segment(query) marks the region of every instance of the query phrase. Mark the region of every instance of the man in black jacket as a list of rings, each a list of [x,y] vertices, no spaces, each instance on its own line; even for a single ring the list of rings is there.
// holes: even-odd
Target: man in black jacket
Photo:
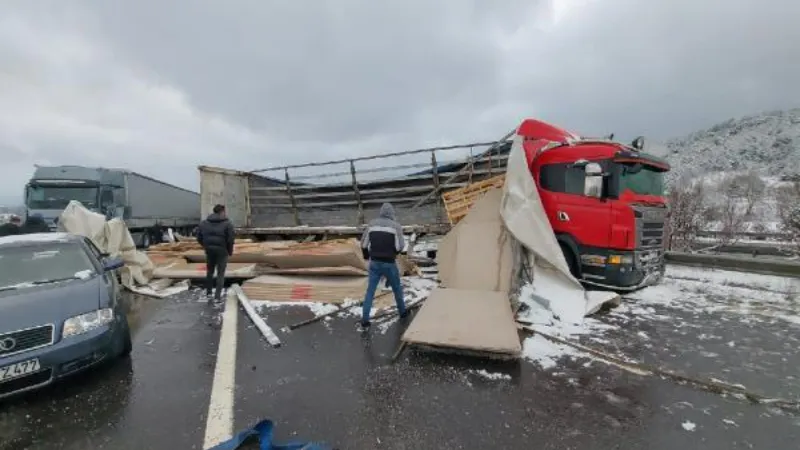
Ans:
[[[228,219],[224,205],[214,205],[213,212],[198,227],[197,240],[205,250],[207,270],[206,277],[206,295],[210,297],[212,290],[214,273],[216,268],[216,284],[215,299],[220,300],[224,285],[225,273],[229,256],[233,254],[235,234],[234,227]]]

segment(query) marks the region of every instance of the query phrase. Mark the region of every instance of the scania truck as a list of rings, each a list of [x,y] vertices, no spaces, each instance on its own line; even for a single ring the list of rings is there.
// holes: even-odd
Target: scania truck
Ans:
[[[667,205],[664,190],[664,174],[671,169],[665,160],[643,152],[644,138],[638,137],[629,145],[609,139],[584,138],[541,121],[531,119],[523,121],[516,133],[524,138],[523,144],[529,169],[536,182],[543,206],[573,275],[588,284],[610,287],[619,290],[627,290],[658,283],[663,276],[665,268],[664,252]]]

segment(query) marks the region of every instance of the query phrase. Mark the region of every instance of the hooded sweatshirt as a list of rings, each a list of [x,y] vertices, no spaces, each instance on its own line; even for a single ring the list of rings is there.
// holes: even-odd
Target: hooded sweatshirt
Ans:
[[[204,249],[223,249],[227,251],[228,255],[232,255],[234,246],[235,232],[233,225],[228,219],[217,214],[210,214],[199,226],[197,235],[197,239]]]
[[[405,248],[405,243],[401,225],[396,221],[394,207],[389,203],[385,203],[381,206],[379,217],[371,221],[364,232],[361,241],[361,246],[365,259],[384,262],[394,262],[397,255]]]

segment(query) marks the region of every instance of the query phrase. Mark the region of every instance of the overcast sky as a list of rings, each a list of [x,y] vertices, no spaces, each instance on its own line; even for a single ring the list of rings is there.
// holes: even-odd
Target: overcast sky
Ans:
[[[796,0],[480,0],[284,1],[252,0],[74,0],[68,1],[0,0],[0,155],[0,204],[18,201],[35,164],[73,164],[124,167],[197,190],[197,166],[203,164],[243,169],[499,138],[525,117],[538,117],[585,135],[615,133],[625,137],[643,134],[656,141],[678,136],[732,117],[768,110],[800,106],[800,3]]]

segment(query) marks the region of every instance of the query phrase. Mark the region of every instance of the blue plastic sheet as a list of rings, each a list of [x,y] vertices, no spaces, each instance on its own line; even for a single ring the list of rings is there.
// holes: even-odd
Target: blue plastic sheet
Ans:
[[[274,425],[271,420],[264,420],[259,422],[251,428],[240,432],[227,441],[221,443],[207,450],[234,450],[238,449],[250,438],[254,436],[258,437],[260,450],[334,450],[327,445],[310,442],[304,442],[294,441],[281,444],[277,444],[273,442],[273,435]]]

